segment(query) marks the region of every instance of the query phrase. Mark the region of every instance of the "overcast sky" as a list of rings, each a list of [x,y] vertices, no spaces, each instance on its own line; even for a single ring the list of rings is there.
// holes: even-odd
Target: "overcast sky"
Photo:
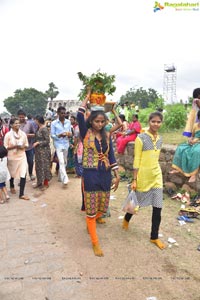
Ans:
[[[79,70],[88,76],[99,69],[103,72],[116,75],[116,85],[117,89],[113,97],[107,97],[108,100],[117,100],[131,88],[152,88],[163,94],[164,65],[173,63],[177,69],[177,98],[185,100],[192,95],[193,88],[200,87],[200,42],[199,38],[200,28],[199,22],[200,18],[200,11],[178,11],[171,7],[165,7],[161,11],[153,12],[155,1],[148,0],[125,0],[121,1],[110,0],[0,0],[0,22],[1,34],[0,63],[1,72],[0,79],[0,111],[4,110],[2,101],[13,94],[15,90],[33,87],[40,91],[47,91],[49,82],[54,82],[58,88],[60,93],[56,99],[76,99],[82,85],[77,76]],[[189,2],[183,0],[182,4]],[[178,3],[177,0],[170,3]]]

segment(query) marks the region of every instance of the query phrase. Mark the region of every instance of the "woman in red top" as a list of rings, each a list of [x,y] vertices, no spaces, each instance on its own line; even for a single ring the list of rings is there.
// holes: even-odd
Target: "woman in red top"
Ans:
[[[139,121],[138,120],[138,116],[139,115],[135,114],[133,116],[133,121],[129,124],[128,129],[128,130],[119,137],[117,139],[117,152],[120,154],[124,154],[125,149],[128,142],[135,141],[136,138],[139,133],[140,133],[141,129],[141,125]]]

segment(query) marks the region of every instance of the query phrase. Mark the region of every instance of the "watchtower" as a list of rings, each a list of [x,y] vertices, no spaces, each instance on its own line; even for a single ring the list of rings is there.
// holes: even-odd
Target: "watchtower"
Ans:
[[[165,64],[164,67],[164,72],[163,91],[163,97],[166,103],[167,104],[171,104],[175,102],[176,102],[176,84],[177,70],[174,64]]]

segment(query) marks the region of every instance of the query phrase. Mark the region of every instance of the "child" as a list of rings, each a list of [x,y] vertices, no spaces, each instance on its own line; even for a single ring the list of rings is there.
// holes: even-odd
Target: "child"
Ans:
[[[9,172],[8,173],[7,162],[7,150],[4,146],[0,146],[0,171],[1,169],[0,176],[0,204],[2,204],[6,201],[4,201],[4,195],[7,202],[10,198],[7,191],[6,185],[5,183],[8,178]]]

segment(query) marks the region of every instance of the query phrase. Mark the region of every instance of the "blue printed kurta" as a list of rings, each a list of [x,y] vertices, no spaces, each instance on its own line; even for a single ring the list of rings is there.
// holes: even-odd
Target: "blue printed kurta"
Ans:
[[[109,139],[109,145],[101,145],[92,132],[92,130],[87,128],[84,118],[85,109],[81,107],[78,112],[77,119],[79,126],[80,131],[80,135],[83,140],[84,153],[83,156],[83,173],[84,191],[84,195],[85,207],[87,216],[91,217],[95,217],[98,212],[105,213],[109,205],[111,182],[111,169],[118,168],[114,154],[111,139]],[[102,146],[102,151],[106,158],[106,161],[101,159],[101,148]],[[109,166],[105,167],[108,162]]]

